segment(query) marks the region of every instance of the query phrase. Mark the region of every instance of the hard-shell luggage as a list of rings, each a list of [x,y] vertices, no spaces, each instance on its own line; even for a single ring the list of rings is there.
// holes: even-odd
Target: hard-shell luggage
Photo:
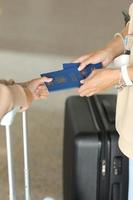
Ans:
[[[63,190],[64,200],[127,200],[128,196],[128,159],[120,150],[118,146],[118,134],[115,128],[115,115],[116,95],[97,95],[87,98],[82,98],[78,96],[73,96],[68,98],[66,102],[65,111],[64,139],[63,166]]]

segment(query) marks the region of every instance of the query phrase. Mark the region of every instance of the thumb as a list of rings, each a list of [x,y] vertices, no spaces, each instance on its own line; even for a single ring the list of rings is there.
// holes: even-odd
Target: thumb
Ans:
[[[31,80],[28,85],[29,89],[31,86],[32,88],[34,84],[34,87],[39,87],[37,86],[42,85],[46,82],[48,82],[52,81],[52,78],[44,77],[40,78],[39,78]]]
[[[40,82],[50,82],[54,79],[53,78],[49,78],[44,76],[44,78],[43,76],[40,80]]]
[[[81,63],[78,69],[80,71],[82,71],[89,63],[90,65],[90,62],[87,58],[87,60]]]

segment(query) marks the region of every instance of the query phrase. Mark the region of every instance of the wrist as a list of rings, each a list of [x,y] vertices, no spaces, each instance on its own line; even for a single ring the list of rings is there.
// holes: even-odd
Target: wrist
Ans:
[[[116,88],[121,90],[122,89],[125,87],[129,87],[133,86],[133,81],[132,83],[133,77],[133,70],[130,66],[128,69],[127,65],[123,65],[122,67],[121,65],[121,68],[117,70],[117,74],[118,74],[116,81],[117,80]],[[119,76],[119,80],[118,78]]]
[[[124,38],[125,36],[123,32],[121,33],[116,33],[114,36],[114,37],[111,42],[107,44],[106,48],[109,52],[110,50],[110,55],[112,56],[112,60],[116,57],[120,55],[124,52]]]
[[[23,87],[17,84],[13,84],[15,85],[8,86],[11,92],[12,97],[13,107],[16,106],[20,107],[20,110],[24,110],[28,108],[31,103],[33,98],[32,99],[32,95],[29,89]]]
[[[112,70],[114,71],[113,75],[114,79],[114,84],[117,85],[120,83],[121,76],[121,72],[120,69],[116,69]]]
[[[119,68],[120,69],[116,69],[116,79],[115,88],[119,90],[121,90],[126,86],[125,83],[125,82],[122,77],[121,69]]]
[[[29,91],[31,90],[26,87],[23,87],[24,91],[26,95],[28,107],[32,102],[33,100],[33,95],[31,91]]]
[[[124,49],[123,45],[120,45],[116,42],[117,43],[113,42],[113,44],[109,45],[111,44],[107,45],[106,49],[107,48],[109,52],[110,50],[110,55],[112,60],[117,57],[121,55],[124,51]]]

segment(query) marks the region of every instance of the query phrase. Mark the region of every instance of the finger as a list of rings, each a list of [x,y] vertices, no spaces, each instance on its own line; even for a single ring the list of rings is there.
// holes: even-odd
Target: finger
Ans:
[[[80,57],[75,60],[74,63],[81,63],[89,57],[89,55],[84,55]]]
[[[34,79],[36,80],[33,80],[35,84],[36,82],[36,85],[43,84],[45,83],[43,82],[51,82],[52,80],[52,78],[50,78],[43,76],[45,77]]]
[[[91,92],[87,94],[86,97],[89,97],[95,95],[95,92]]]
[[[84,84],[85,80],[81,80],[80,83],[83,84]]]
[[[35,94],[35,99],[37,100],[42,99],[46,99],[48,96],[48,94]]]
[[[78,93],[80,94],[87,90],[90,91],[91,88],[87,87],[85,84],[83,85],[78,89]]]
[[[80,71],[84,69],[88,64],[95,64],[99,62],[100,62],[95,56],[91,55],[81,63],[78,69]]]
[[[48,98],[48,94],[47,96],[40,96],[39,99],[44,100],[42,99],[47,99]]]
[[[49,92],[45,90],[43,91],[37,90],[39,91],[35,91],[35,95],[38,96],[42,96],[40,95],[44,96],[48,96],[49,94]]]
[[[92,88],[89,83],[90,79],[90,77],[85,78],[87,79],[82,80],[83,83],[78,90],[79,93],[85,90],[90,88],[91,89]]]
[[[46,88],[46,84],[40,84],[37,88],[36,90],[44,90],[48,91],[47,86]]]
[[[91,89],[87,89],[83,91],[78,94],[82,97],[87,96],[88,97],[93,95],[97,92],[96,91]]]
[[[44,93],[46,94],[39,94],[39,98],[47,98],[48,96],[48,94]]]
[[[50,82],[54,79],[46,77],[45,77],[45,76],[41,78],[40,82]]]
[[[98,89],[97,84],[96,84],[92,81],[90,80],[93,80],[89,77],[84,80],[84,84],[80,86],[80,88],[78,90],[79,93],[81,93],[87,90],[88,91],[92,91],[90,92],[95,91]]]
[[[92,62],[91,56],[90,58],[88,58],[81,63],[78,69],[80,71],[82,71],[87,65],[94,62],[95,61]]]
[[[44,96],[48,96],[49,92],[46,87],[45,89],[43,85],[43,87],[41,86],[39,86],[35,92],[35,95],[39,96],[37,95],[42,96],[40,95]]]

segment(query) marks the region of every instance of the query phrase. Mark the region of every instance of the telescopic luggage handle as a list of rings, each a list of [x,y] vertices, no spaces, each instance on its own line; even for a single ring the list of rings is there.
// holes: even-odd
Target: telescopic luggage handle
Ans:
[[[7,154],[8,171],[8,175],[9,193],[9,200],[17,200],[15,183],[14,174],[14,167],[13,152],[11,136],[10,127],[12,124],[15,116],[18,111],[19,113],[19,108],[14,108],[14,109],[4,115],[0,122],[1,127],[2,126],[5,126],[6,132],[6,136]],[[28,133],[27,118],[26,111],[22,112],[22,117],[23,135],[23,146],[24,170],[24,188],[25,200],[31,200],[30,184],[29,173],[29,167],[28,148]],[[53,200],[55,199],[49,196],[48,196],[44,198],[42,199],[44,200]]]
[[[14,176],[14,168],[13,157],[13,153],[11,137],[10,126],[12,125],[14,118],[16,114],[19,110],[18,108],[14,108],[14,109],[4,115],[0,122],[0,125],[5,126],[6,134],[7,155],[8,170],[8,174],[9,192],[9,199],[12,200],[16,200],[16,190]],[[27,128],[27,124],[26,113],[25,110],[22,114],[23,132],[23,142],[24,160],[24,180],[25,184],[24,188],[25,194],[25,200],[31,200],[30,191],[29,176],[29,172],[28,155],[28,138],[27,133],[28,135]]]
[[[3,116],[0,122],[0,125],[5,126],[10,126],[13,122],[14,118],[16,114],[19,110],[19,108],[15,107],[17,108],[15,108],[7,113]]]

